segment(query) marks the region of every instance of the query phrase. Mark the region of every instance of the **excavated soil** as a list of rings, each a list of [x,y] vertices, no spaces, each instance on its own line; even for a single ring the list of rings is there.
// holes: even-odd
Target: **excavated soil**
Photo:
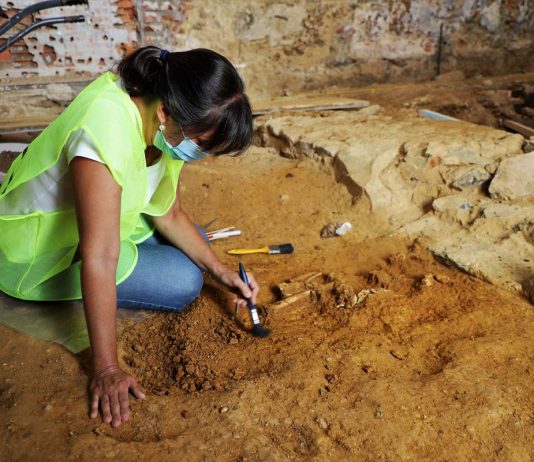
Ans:
[[[365,197],[353,204],[352,196],[326,172],[309,161],[285,160],[267,148],[255,148],[243,157],[208,160],[183,171],[182,199],[193,220],[203,225],[215,220],[210,229],[236,225],[244,235],[212,243],[215,252],[233,268],[240,260],[225,253],[225,249],[292,242],[296,252],[283,256],[252,255],[241,258],[262,286],[259,303],[261,317],[272,334],[267,338],[252,337],[247,312],[235,313],[229,296],[209,276],[200,298],[183,313],[152,313],[137,321],[123,321],[119,342],[121,362],[147,390],[147,400],[131,402],[133,417],[117,429],[88,418],[86,389],[89,354],[71,355],[59,346],[34,340],[0,325],[0,416],[0,459],[7,461],[30,460],[166,460],[247,461],[306,460],[324,461],[469,460],[527,461],[534,458],[534,354],[533,350],[534,310],[524,299],[441,264],[416,243],[381,238],[386,229],[370,212]],[[323,226],[346,221],[353,223],[353,231],[341,237],[321,238]],[[282,291],[299,286],[293,303],[280,303]],[[312,273],[305,281],[287,282]]]

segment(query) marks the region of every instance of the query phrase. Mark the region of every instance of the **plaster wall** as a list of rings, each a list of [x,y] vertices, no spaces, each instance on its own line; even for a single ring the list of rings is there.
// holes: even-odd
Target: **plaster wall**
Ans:
[[[286,1],[222,2],[209,0],[189,10],[181,34],[174,35],[172,44],[178,48],[210,46],[231,56],[254,91],[266,94],[287,94],[303,89],[319,89],[327,85],[357,85],[373,83],[431,79],[435,77],[441,24],[443,31],[441,71],[463,70],[467,76],[481,74],[490,75],[530,70],[534,68],[534,36],[534,0],[503,1],[495,0],[446,1],[424,0],[382,1]]]

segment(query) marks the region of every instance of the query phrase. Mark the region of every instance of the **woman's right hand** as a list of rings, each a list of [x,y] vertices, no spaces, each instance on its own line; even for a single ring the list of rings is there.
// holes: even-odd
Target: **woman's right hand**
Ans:
[[[90,417],[94,418],[98,417],[99,406],[102,414],[103,422],[110,423],[113,427],[117,427],[123,422],[129,420],[129,413],[128,394],[130,390],[135,397],[141,399],[145,399],[145,394],[134,378],[122,371],[118,365],[111,365],[97,371],[92,378],[90,383],[91,403]]]
[[[233,301],[238,308],[247,308],[247,300],[250,299],[255,305],[260,288],[259,285],[256,281],[252,273],[247,273],[249,283],[249,287],[242,281],[238,273],[223,265],[215,272],[211,273],[217,280],[225,285],[227,289],[236,294],[236,298]]]

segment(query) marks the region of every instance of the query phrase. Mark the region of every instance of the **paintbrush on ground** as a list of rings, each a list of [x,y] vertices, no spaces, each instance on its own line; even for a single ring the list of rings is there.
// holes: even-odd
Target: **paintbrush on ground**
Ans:
[[[227,253],[233,255],[239,255],[259,253],[270,254],[291,254],[294,250],[293,245],[288,243],[288,244],[273,245],[255,249],[236,249],[228,250]]]
[[[235,229],[235,226],[229,226],[231,227],[227,227],[219,229],[212,231],[206,231],[206,235],[209,237],[212,235],[225,232],[230,231]]]
[[[253,334],[258,337],[266,337],[270,334],[270,330],[262,325],[258,314],[254,304],[253,304],[251,299],[247,299],[247,304],[250,311],[253,323]],[[250,288],[247,274],[244,266],[241,262],[239,265],[239,273],[242,281]]]
[[[228,231],[216,233],[215,233],[208,235],[208,239],[211,241],[219,239],[227,238],[228,237],[237,236],[241,235],[241,231],[239,230],[232,230]]]
[[[235,236],[241,235],[241,231],[234,228],[236,227],[234,226],[224,228],[208,232],[206,232],[206,235],[210,241]]]

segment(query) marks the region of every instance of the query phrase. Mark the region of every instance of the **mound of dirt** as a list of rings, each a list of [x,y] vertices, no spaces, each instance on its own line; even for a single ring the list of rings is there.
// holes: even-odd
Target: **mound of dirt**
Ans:
[[[252,379],[263,374],[272,374],[284,367],[283,362],[279,363],[270,355],[259,355],[258,351],[262,346],[261,342],[244,329],[244,322],[231,313],[222,311],[220,307],[226,304],[213,286],[207,286],[202,296],[183,313],[157,313],[150,320],[132,326],[128,329],[124,329],[121,343],[125,364],[147,390],[158,395],[169,395],[182,390],[188,392],[204,392],[210,390],[227,391],[239,381]],[[260,315],[264,311],[260,308]]]

